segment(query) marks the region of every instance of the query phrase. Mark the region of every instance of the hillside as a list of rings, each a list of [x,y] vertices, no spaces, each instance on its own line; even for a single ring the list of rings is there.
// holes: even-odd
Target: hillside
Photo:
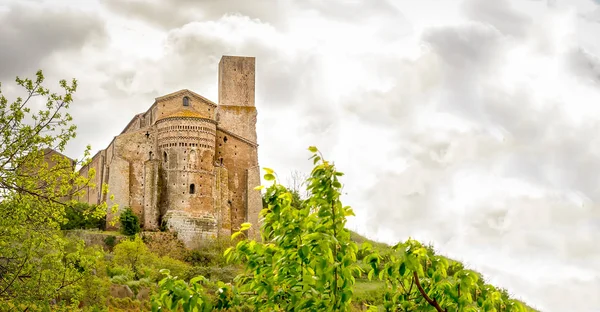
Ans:
[[[381,296],[382,298],[386,287],[385,283],[380,281],[369,280],[365,277],[357,279],[355,291],[356,297],[361,299],[360,301],[378,305],[381,304]],[[387,244],[371,240],[353,231],[350,231],[352,240],[358,244],[367,243],[371,244],[374,250],[376,250],[380,253],[388,253],[391,247]],[[461,266],[464,266],[461,262],[445,257],[449,263]],[[525,306],[527,310],[533,312],[538,311],[520,300],[520,302]],[[500,290],[508,296],[508,292],[503,289]],[[433,248],[428,247],[428,250],[433,253]]]
[[[166,232],[143,232],[136,248],[139,259],[143,259],[146,270],[157,271],[163,268],[167,268],[184,280],[189,280],[197,275],[202,275],[212,281],[233,282],[235,276],[244,272],[240,265],[228,264],[222,253],[231,245],[230,240],[216,240],[200,248],[193,250],[187,250],[176,238],[173,234]],[[109,286],[104,289],[110,311],[131,311],[150,306],[149,295],[155,287],[153,281],[161,277],[157,275],[136,278],[132,272],[127,273],[127,265],[120,263],[126,256],[127,250],[131,251],[136,241],[130,242],[126,237],[114,232],[106,232],[90,230],[67,231],[68,233],[84,239],[89,246],[99,246],[106,251],[105,259],[100,266],[105,268],[106,273],[99,276],[105,276]],[[362,274],[356,281],[352,306],[354,311],[361,311],[366,309],[366,305],[375,305],[383,310],[383,299],[387,288],[385,282],[375,279],[369,280],[366,274]],[[371,245],[375,251],[382,255],[388,255],[392,253],[391,246],[384,243],[373,241],[355,232],[350,231],[352,241],[361,247],[366,243]],[[360,260],[358,265],[366,272],[369,270],[369,265]],[[218,291],[216,284],[211,284],[207,287],[212,292]],[[450,263],[461,266],[459,262],[446,258]],[[537,311],[527,305],[527,311]],[[115,242],[121,242],[125,241],[125,246]],[[364,260],[361,254],[358,259]],[[112,237],[116,239],[106,239]]]

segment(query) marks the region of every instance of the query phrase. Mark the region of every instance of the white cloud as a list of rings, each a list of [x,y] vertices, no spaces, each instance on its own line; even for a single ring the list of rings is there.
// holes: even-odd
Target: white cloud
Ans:
[[[544,311],[598,311],[600,286],[600,251],[595,240],[600,236],[600,181],[594,173],[600,171],[599,107],[600,95],[600,44],[597,39],[600,24],[594,18],[599,6],[590,0],[524,1],[418,1],[340,2],[290,2],[272,7],[261,1],[253,5],[231,0],[201,5],[194,1],[180,0],[176,6],[157,0],[151,2],[129,1],[120,7],[112,0],[88,3],[106,21],[109,44],[82,40],[83,48],[42,55],[30,64],[49,69],[52,77],[80,79],[80,90],[73,112],[80,127],[80,134],[68,150],[75,155],[89,142],[97,149],[106,146],[134,114],[150,107],[154,97],[187,87],[216,101],[217,93],[217,63],[223,53],[257,56],[257,103],[259,115],[260,164],[274,168],[284,177],[292,169],[310,170],[306,146],[316,145],[345,172],[345,200],[358,212],[350,227],[391,243],[412,236],[434,244],[443,254],[463,260],[494,282]],[[35,38],[36,28],[25,32]]]

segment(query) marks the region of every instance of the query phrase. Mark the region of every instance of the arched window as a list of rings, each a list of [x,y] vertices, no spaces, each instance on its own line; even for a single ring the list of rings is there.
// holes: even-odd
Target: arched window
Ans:
[[[189,106],[189,97],[185,96],[183,99],[183,106]]]
[[[166,151],[164,152],[163,153],[163,159],[166,164],[167,161],[168,160]]]
[[[195,184],[190,184],[189,189],[189,194],[194,194],[195,192]]]

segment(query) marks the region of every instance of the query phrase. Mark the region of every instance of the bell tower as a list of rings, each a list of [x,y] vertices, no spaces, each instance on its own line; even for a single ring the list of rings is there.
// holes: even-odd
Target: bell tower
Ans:
[[[216,162],[226,168],[230,186],[229,195],[231,222],[232,230],[236,230],[243,222],[249,222],[253,225],[250,235],[254,236],[259,226],[258,221],[258,216],[262,207],[261,192],[253,189],[260,184],[260,174],[258,164],[256,123],[257,119],[257,111],[255,105],[255,57],[223,56],[219,63],[218,79],[219,89],[219,100],[217,112]]]

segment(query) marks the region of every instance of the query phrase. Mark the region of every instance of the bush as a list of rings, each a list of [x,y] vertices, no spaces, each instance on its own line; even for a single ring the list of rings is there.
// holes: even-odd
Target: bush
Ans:
[[[153,255],[149,252],[147,247],[143,242],[139,235],[137,235],[131,240],[124,240],[115,246],[113,254],[112,265],[115,267],[122,267],[127,269],[134,274],[134,279],[142,278],[147,276],[146,271],[146,267],[153,261]]]
[[[174,259],[180,260],[184,260],[184,259],[188,253],[188,251],[182,241],[177,238],[176,232],[144,232],[142,238],[144,242],[152,253],[160,257],[167,256]]]
[[[191,266],[185,262],[172,258],[168,256],[154,258],[152,262],[153,271],[150,272],[150,276],[154,281],[158,281],[164,277],[160,272],[160,270],[165,269],[169,270],[173,276],[177,276],[181,278],[188,279],[194,277],[189,274]]]
[[[93,215],[94,211],[97,209],[97,205],[92,205],[85,203],[74,203],[76,204],[69,205],[65,207],[65,213],[66,223],[61,225],[61,230],[88,229],[103,229],[105,224],[105,217],[98,217]]]
[[[105,237],[103,241],[104,241],[105,245],[112,251],[114,247],[116,244],[116,236],[110,235],[109,235]]]
[[[206,242],[200,247],[196,249],[188,251],[183,260],[193,265],[198,266],[223,266],[227,265],[226,259],[223,255],[226,249],[232,246],[231,240],[227,237],[228,238],[217,238]]]
[[[196,266],[191,268],[183,278],[184,280],[188,280],[196,276],[203,276],[213,282],[217,281],[221,281],[227,283],[231,283],[237,275],[241,273],[242,269],[236,266],[214,267],[204,267]]]
[[[140,224],[139,219],[133,212],[130,207],[126,207],[124,211],[120,215],[120,219],[119,217],[121,228],[121,233],[128,236],[132,236],[140,232]]]
[[[218,259],[222,257],[222,254],[215,250],[203,249],[199,249],[197,250],[193,250],[189,251],[184,260],[187,262],[197,266],[208,266],[213,265],[218,262]]]

